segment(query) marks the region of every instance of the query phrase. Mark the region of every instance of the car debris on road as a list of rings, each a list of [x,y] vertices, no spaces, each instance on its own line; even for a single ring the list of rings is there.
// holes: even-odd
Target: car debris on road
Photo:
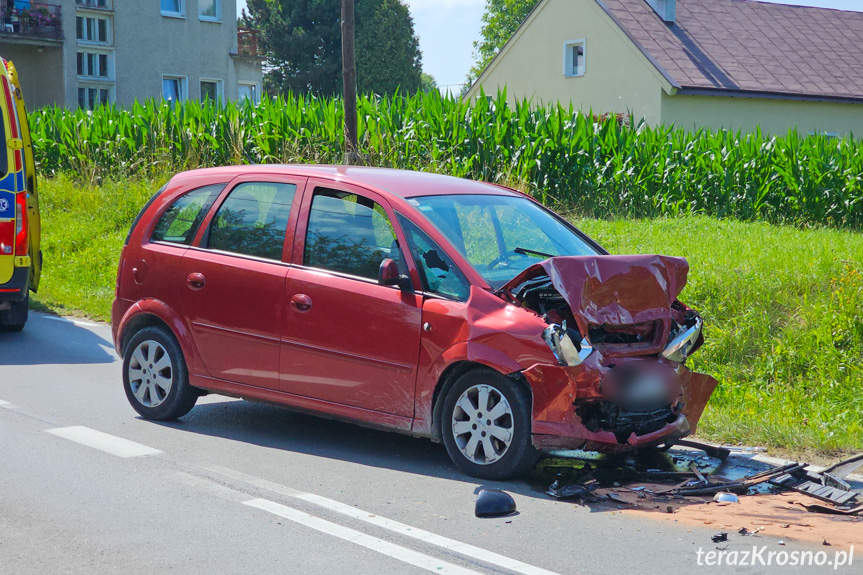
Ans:
[[[500,490],[494,489],[482,489],[478,492],[475,507],[475,516],[480,518],[508,516],[516,513],[516,504],[512,496]]]
[[[594,467],[596,459],[581,466],[581,476],[570,482],[559,478],[548,487],[547,494],[558,499],[578,499],[585,503],[598,503],[604,501],[620,505],[637,505],[639,501],[649,497],[655,501],[683,501],[700,502],[714,501],[725,505],[739,502],[739,496],[782,492],[792,490],[819,499],[823,503],[799,505],[812,512],[851,516],[863,514],[863,493],[854,490],[846,478],[863,465],[863,454],[852,456],[821,471],[814,471],[806,463],[791,462],[732,479],[721,475],[729,450],[706,445],[704,451],[720,457],[696,457],[689,455],[683,458],[682,470],[639,469],[632,458],[613,468]],[[701,449],[701,443],[686,441],[687,447]],[[740,533],[744,535],[754,534],[742,527]],[[672,481],[679,482],[671,487],[662,484]],[[712,468],[707,460],[719,461]],[[710,495],[710,500],[699,499]]]

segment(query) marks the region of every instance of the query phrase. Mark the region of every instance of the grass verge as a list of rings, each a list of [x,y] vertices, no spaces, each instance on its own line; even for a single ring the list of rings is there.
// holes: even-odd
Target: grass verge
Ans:
[[[863,234],[827,229],[805,229],[696,217],[606,221],[573,217],[576,224],[613,253],[661,253],[687,257],[691,267],[689,282],[680,299],[701,311],[706,320],[706,344],[692,359],[692,367],[714,375],[721,383],[708,408],[698,433],[701,437],[724,442],[766,445],[791,455],[812,454],[823,456],[863,449],[863,254]],[[109,319],[118,258],[128,227],[142,205],[165,181],[140,179],[107,181],[100,186],[82,186],[62,176],[42,182],[44,273],[36,305],[62,313],[82,315],[101,320]]]

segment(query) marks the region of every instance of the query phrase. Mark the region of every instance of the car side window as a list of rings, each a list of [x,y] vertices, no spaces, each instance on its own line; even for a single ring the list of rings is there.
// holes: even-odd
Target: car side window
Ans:
[[[400,262],[399,249],[393,227],[383,208],[374,201],[358,195],[335,190],[317,189],[312,200],[305,243],[304,265],[376,280],[381,262],[388,257]]]
[[[207,241],[207,247],[218,250],[276,260],[281,260],[286,230],[297,186],[293,184],[270,182],[249,182],[237,185],[230,193],[218,210],[211,224]]]
[[[397,214],[398,220],[405,234],[410,250],[419,272],[425,291],[459,301],[468,301],[470,290],[470,285],[467,279],[441,247],[416,225],[401,214]]]
[[[181,196],[165,211],[158,221],[151,238],[154,241],[161,241],[186,245],[191,244],[203,219],[225,186],[224,184],[215,184],[193,190]]]

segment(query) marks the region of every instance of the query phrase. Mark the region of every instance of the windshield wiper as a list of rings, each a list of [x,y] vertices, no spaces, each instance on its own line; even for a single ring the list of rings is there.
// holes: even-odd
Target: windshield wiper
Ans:
[[[551,258],[555,256],[541,252],[520,247],[518,247],[513,250],[514,253],[525,255],[531,255],[540,257],[545,258]]]

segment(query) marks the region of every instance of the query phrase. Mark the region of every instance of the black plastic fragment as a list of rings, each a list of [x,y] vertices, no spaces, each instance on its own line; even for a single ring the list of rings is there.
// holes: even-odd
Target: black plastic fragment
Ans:
[[[559,499],[582,498],[589,494],[597,488],[597,484],[594,480],[583,484],[560,485],[559,481],[555,481],[549,488],[546,493],[551,496]]]
[[[726,532],[720,532],[712,536],[712,540],[714,543],[718,543],[723,542],[728,540],[728,533]]]
[[[674,445],[680,445],[700,450],[706,453],[710,457],[716,458],[724,461],[730,454],[730,450],[726,448],[707,444],[688,439],[678,439],[673,442]]]
[[[494,489],[483,489],[479,491],[476,499],[475,512],[476,517],[497,517],[509,515],[516,512],[516,505],[514,499],[508,494],[502,491]]]

